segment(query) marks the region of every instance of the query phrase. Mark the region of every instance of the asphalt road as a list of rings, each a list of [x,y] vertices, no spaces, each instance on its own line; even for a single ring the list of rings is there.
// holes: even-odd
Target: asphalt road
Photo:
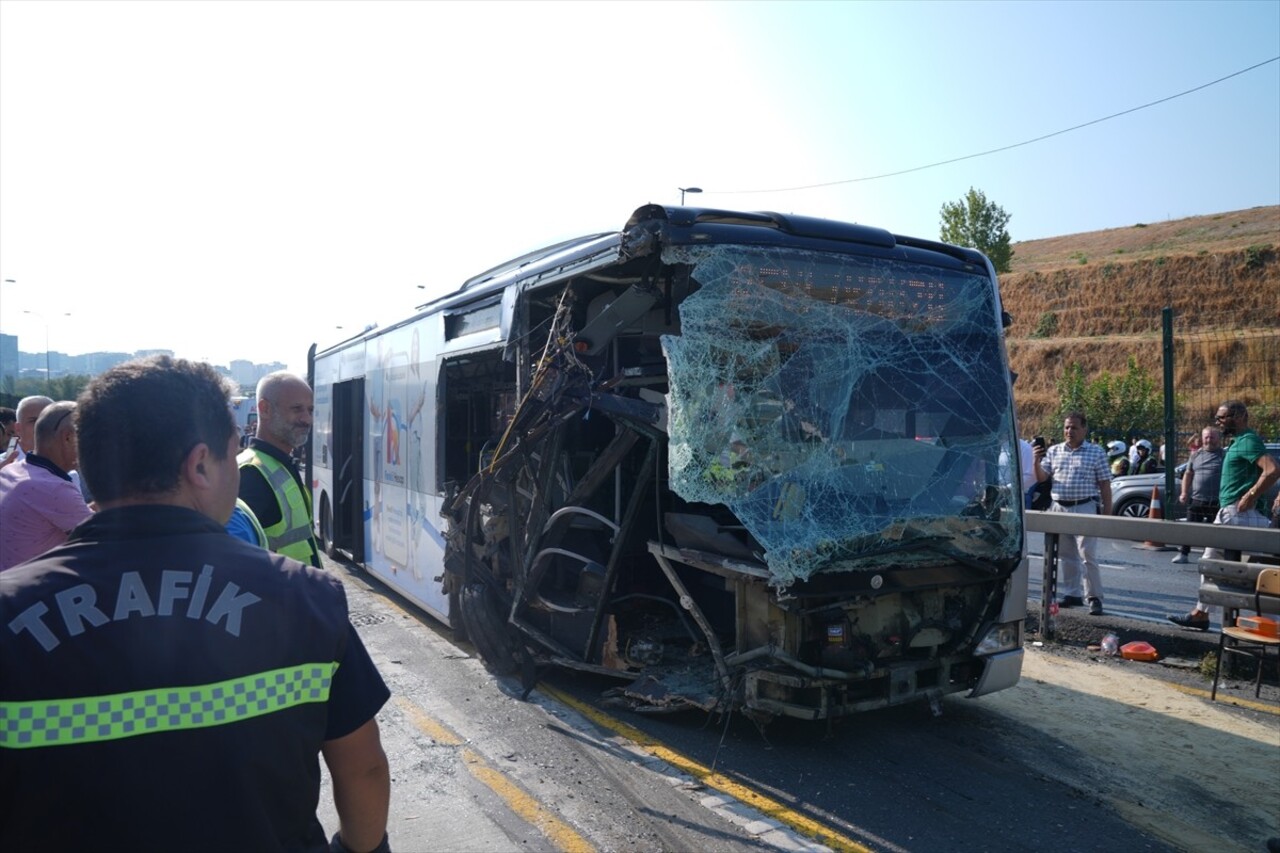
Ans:
[[[980,703],[948,698],[941,717],[934,719],[923,706],[864,714],[827,729],[825,725],[778,720],[763,733],[739,716],[709,728],[700,716],[627,718],[631,723],[652,736],[747,787],[756,789],[871,849],[888,851],[1093,850],[1161,851],[1174,849],[1134,829],[1089,793],[1071,789],[1040,762],[1027,760],[1038,751],[1060,762],[1073,760],[1056,742],[1037,740],[1032,733],[1009,730],[1003,721],[984,714]],[[592,688],[577,679],[570,689],[587,699]]]
[[[700,802],[706,794],[664,765],[641,758],[624,739],[606,737],[566,707],[538,693],[523,702],[517,680],[492,678],[469,648],[453,644],[447,630],[403,604],[375,580],[326,560],[346,585],[351,618],[394,696],[378,715],[382,738],[392,769],[391,846],[400,853],[451,853],[455,851],[673,851],[696,850],[750,851],[787,849],[787,839],[799,836],[709,809]],[[329,834],[338,828],[327,773],[319,813]]]
[[[1036,727],[1019,725],[980,701],[948,696],[937,719],[923,705],[861,715],[831,726],[778,720],[763,731],[738,716],[716,721],[698,713],[653,717],[605,709],[599,695],[615,682],[550,671],[526,702],[516,680],[489,676],[468,646],[453,643],[449,632],[361,573],[334,565],[346,582],[354,621],[395,695],[379,717],[393,769],[392,842],[399,851],[510,850],[666,850],[865,849],[891,851],[1074,850],[1162,851],[1179,848],[1137,828],[1079,780],[1086,778],[1083,752]],[[1127,542],[1103,547],[1108,616],[1096,618],[1065,610],[1060,625],[1065,650],[1083,654],[1091,634],[1105,630],[1181,641],[1193,659],[1213,638],[1160,624],[1166,605],[1145,599],[1195,594],[1194,566],[1172,566],[1169,553],[1138,552]],[[321,815],[330,831],[337,825],[325,790]],[[1183,680],[1199,680],[1183,667]],[[1242,696],[1247,684],[1228,688]],[[1019,690],[1037,688],[1025,679]]]
[[[1141,621],[1167,623],[1166,615],[1188,612],[1196,601],[1199,579],[1196,561],[1202,549],[1192,548],[1188,564],[1174,564],[1170,561],[1178,552],[1173,548],[1148,548],[1141,544],[1124,540],[1100,539],[1097,544],[1097,557],[1101,570],[1106,611],[1111,614]],[[1043,569],[1043,534],[1031,533],[1028,537],[1028,550],[1030,559],[1029,598],[1039,602]],[[1220,612],[1214,612],[1213,626],[1218,627]]]

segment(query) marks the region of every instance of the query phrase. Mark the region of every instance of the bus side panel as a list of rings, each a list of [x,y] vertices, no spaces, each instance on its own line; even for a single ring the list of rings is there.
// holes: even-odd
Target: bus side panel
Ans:
[[[440,497],[435,486],[435,374],[438,368],[434,355],[440,347],[439,315],[430,315],[409,326],[395,328],[369,341],[365,389],[364,469],[365,473],[365,568],[441,620],[449,620],[448,600],[437,579],[443,572],[444,539],[441,532]]]
[[[324,512],[334,494],[333,478],[332,423],[332,388],[339,375],[339,355],[332,354],[315,360],[312,366],[313,376],[314,405],[311,459],[311,486],[313,503],[313,529],[319,534],[324,534]]]

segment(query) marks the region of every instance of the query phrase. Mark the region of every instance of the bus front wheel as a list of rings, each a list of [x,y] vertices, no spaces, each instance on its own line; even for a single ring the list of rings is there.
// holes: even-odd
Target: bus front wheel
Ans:
[[[332,558],[338,556],[333,536],[333,517],[327,494],[321,496],[320,542],[318,543],[323,551]]]
[[[516,646],[511,629],[503,618],[495,597],[484,584],[472,583],[464,586],[460,595],[460,611],[468,638],[478,651],[483,662],[490,671],[497,675],[512,675],[519,669]]]

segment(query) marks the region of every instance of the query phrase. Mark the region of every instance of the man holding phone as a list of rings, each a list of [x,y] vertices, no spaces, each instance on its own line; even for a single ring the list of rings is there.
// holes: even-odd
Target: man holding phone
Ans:
[[[1046,448],[1042,445],[1033,447],[1037,482],[1053,479],[1051,512],[1111,514],[1111,475],[1105,452],[1099,445],[1086,441],[1087,419],[1083,412],[1073,411],[1066,414],[1063,427],[1064,442]],[[1096,537],[1074,535],[1060,537],[1059,564],[1062,570],[1060,607],[1080,606],[1088,601],[1090,615],[1103,615],[1101,572],[1095,557]]]
[[[1047,512],[1052,503],[1050,495],[1051,481],[1038,482],[1035,471],[1038,464],[1035,455],[1035,448],[1045,448],[1047,445],[1044,436],[1036,436],[1029,442],[1024,439],[1019,439],[1021,456],[1022,482],[1025,509]]]
[[[39,417],[46,408],[55,402],[50,398],[42,395],[33,395],[20,400],[16,410],[16,417],[15,430],[19,439],[20,457],[35,451],[35,442],[36,424]]]
[[[13,409],[7,409],[0,410],[0,432],[6,445],[4,453],[0,460],[0,468],[17,459],[19,439],[16,433],[15,421],[13,417]],[[8,421],[3,420],[6,411],[10,417]]]

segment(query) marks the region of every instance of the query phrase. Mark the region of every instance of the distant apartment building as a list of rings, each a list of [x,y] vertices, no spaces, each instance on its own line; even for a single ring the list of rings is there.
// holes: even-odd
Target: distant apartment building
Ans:
[[[258,364],[245,360],[234,360],[230,362],[229,374],[235,382],[245,388],[254,389],[258,381],[268,374],[276,371],[285,370],[287,366],[283,363],[278,362]]]
[[[130,359],[131,357],[128,353],[118,352],[95,352],[79,356],[82,362],[77,372],[85,375],[94,376]]]
[[[0,334],[0,391],[12,392],[12,388],[20,373],[18,350],[18,339],[16,335]]]
[[[230,362],[229,367],[230,377],[238,384],[245,387],[254,387],[261,375],[258,371],[258,365],[246,360],[237,359]]]
[[[57,351],[51,351],[46,357],[51,377],[68,376],[94,376],[114,366],[135,357],[129,353],[117,352],[99,352],[71,355]],[[38,372],[42,377],[45,367],[45,357],[43,353],[35,354],[22,353],[24,371]]]
[[[15,382],[20,378],[44,378],[47,363],[51,377],[72,375],[93,377],[131,359],[159,355],[174,356],[174,351],[166,349],[139,350],[132,353],[118,352],[98,352],[70,355],[56,351],[33,353],[19,351],[17,336],[0,334],[0,391],[8,389],[7,381]],[[231,361],[231,369],[215,365],[217,371],[242,386],[253,389],[260,378],[271,372],[287,369],[284,363],[257,364],[244,360]]]

